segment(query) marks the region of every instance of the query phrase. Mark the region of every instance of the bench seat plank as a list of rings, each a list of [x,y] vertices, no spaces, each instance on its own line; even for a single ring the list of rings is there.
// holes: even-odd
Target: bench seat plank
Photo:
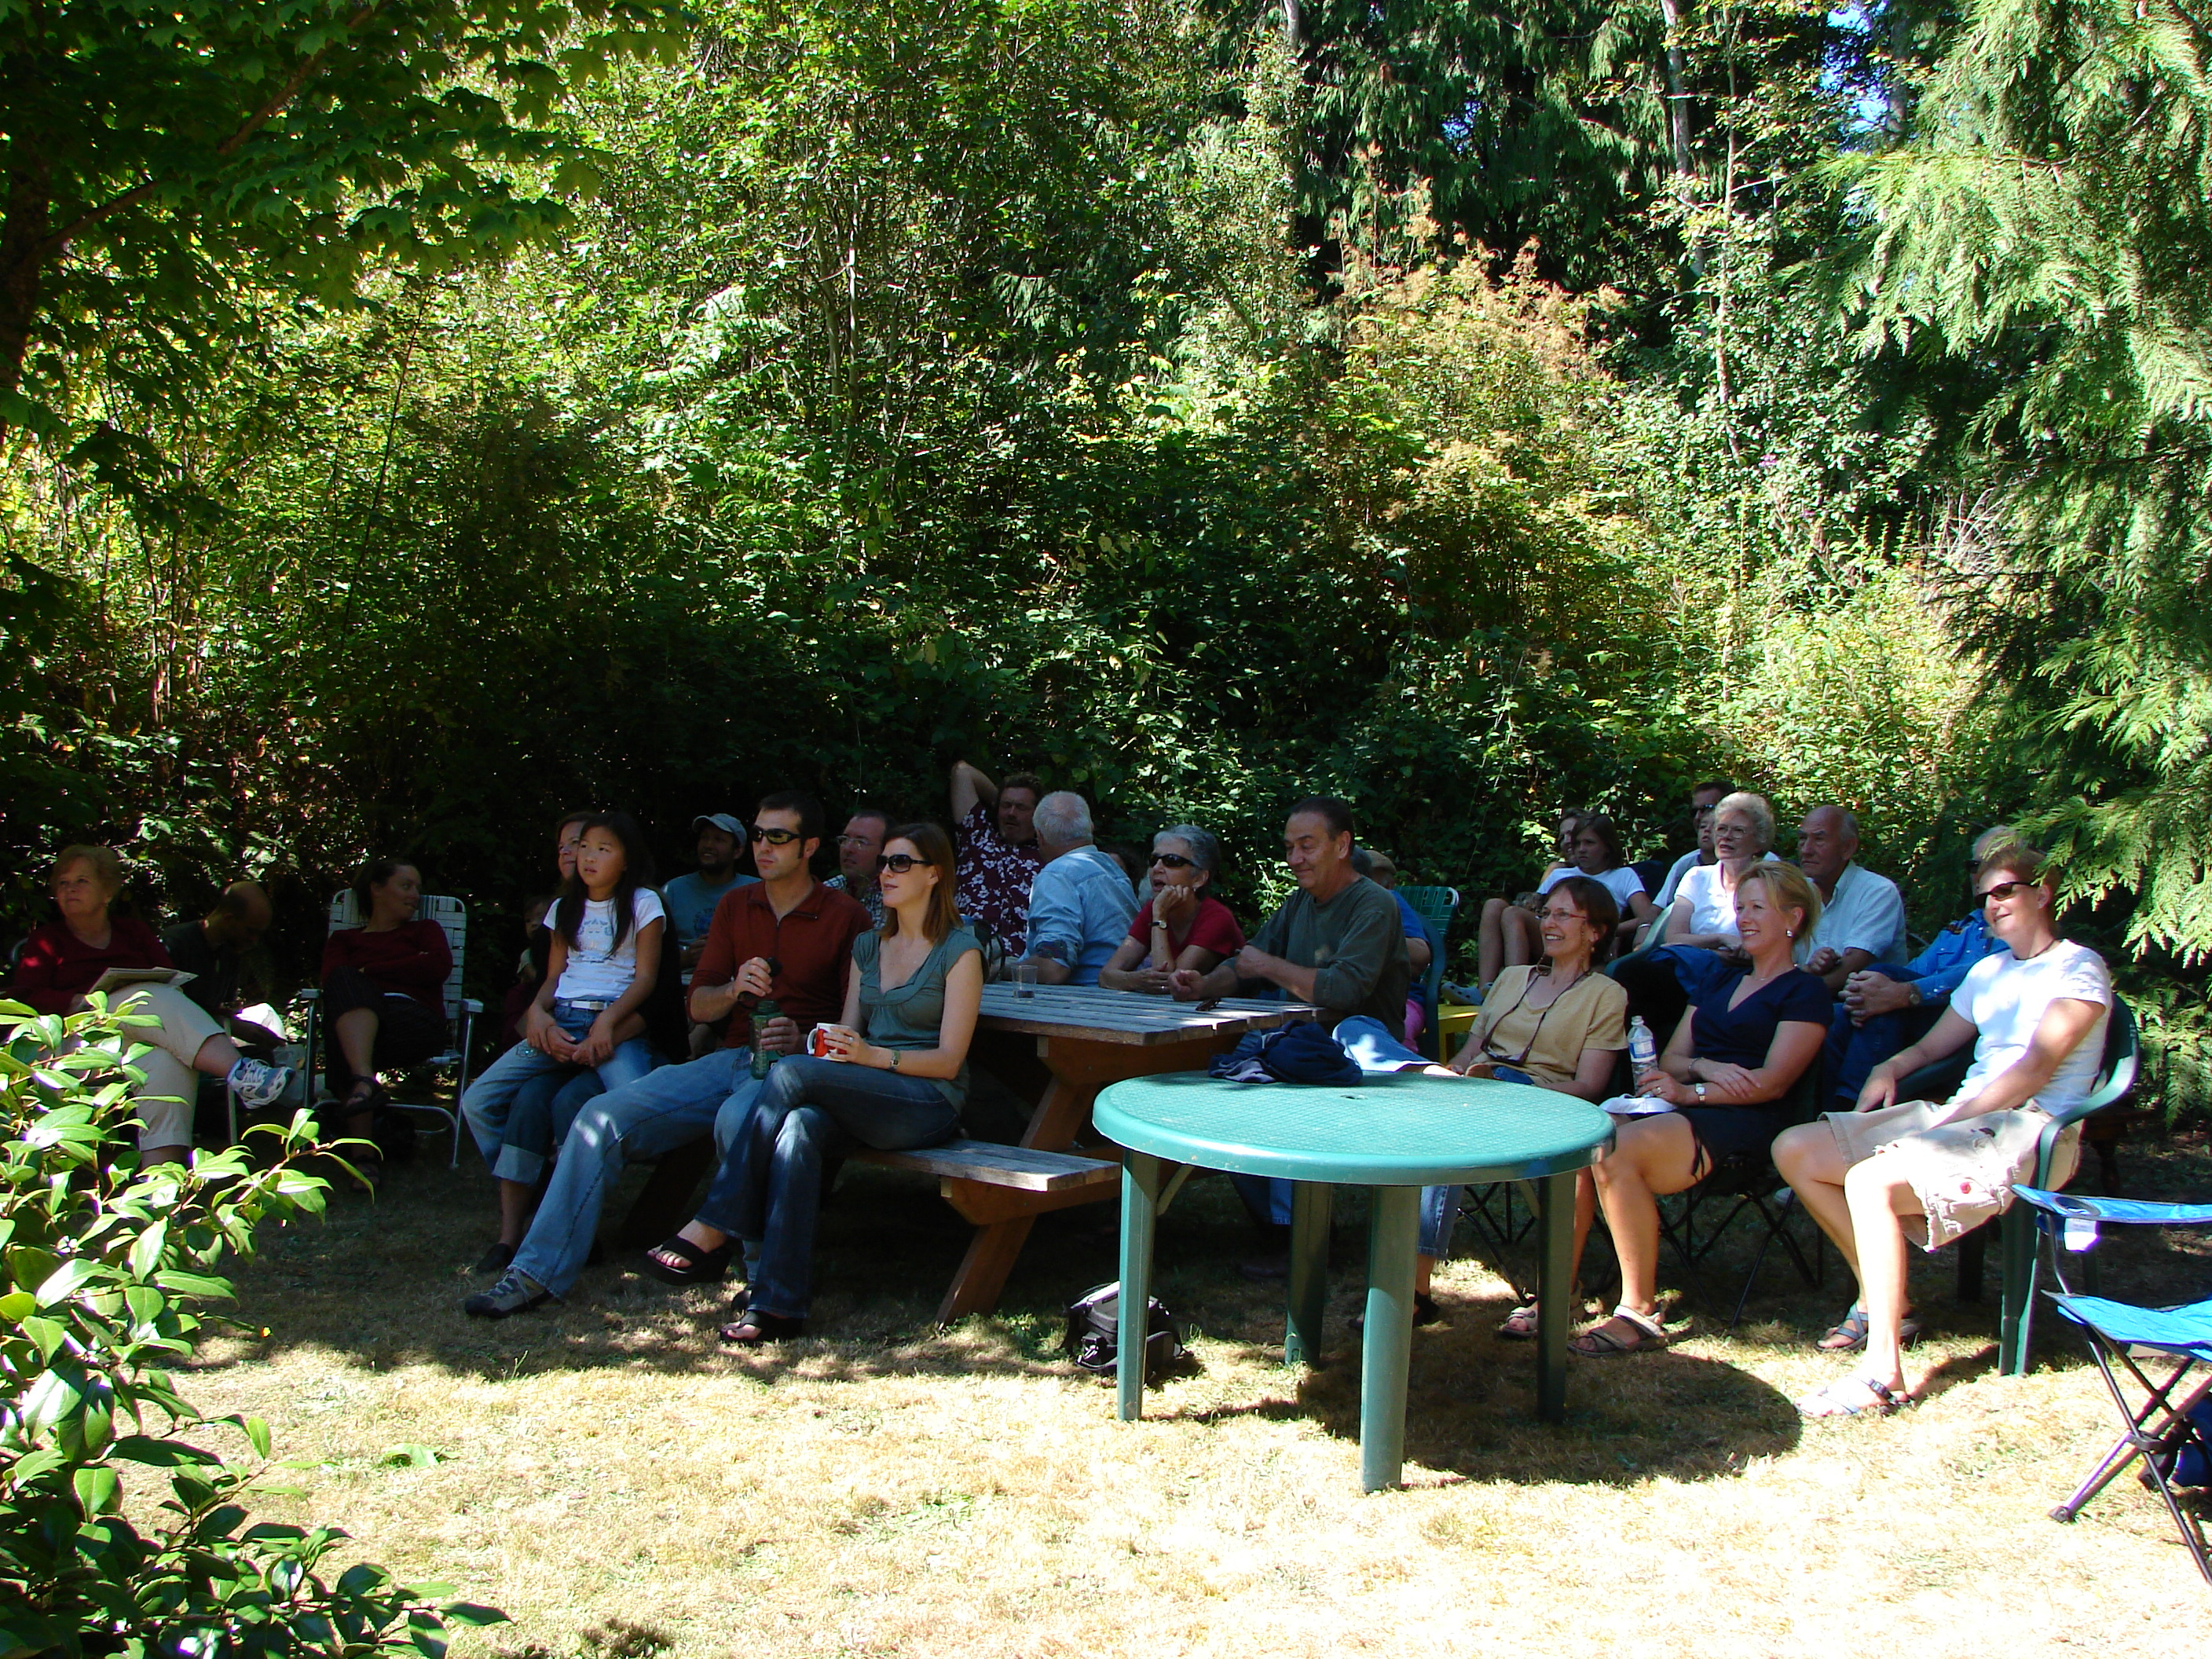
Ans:
[[[915,1151],[858,1150],[848,1155],[854,1160],[939,1176],[1038,1192],[1055,1192],[1119,1182],[1121,1166],[1118,1162],[965,1139]]]

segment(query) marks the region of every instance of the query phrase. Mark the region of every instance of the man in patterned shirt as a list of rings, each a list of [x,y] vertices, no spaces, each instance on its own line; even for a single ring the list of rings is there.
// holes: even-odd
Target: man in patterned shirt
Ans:
[[[1031,820],[1042,791],[1040,781],[1031,773],[1013,774],[999,785],[963,759],[952,767],[950,788],[957,860],[958,909],[963,915],[1003,942],[1009,959],[1021,956],[1024,946],[1031,884],[1043,861]]]
[[[884,907],[878,883],[877,862],[891,823],[890,814],[880,807],[864,804],[854,808],[836,842],[841,872],[823,884],[830,890],[848,892],[868,910],[872,926],[880,929],[884,922]]]

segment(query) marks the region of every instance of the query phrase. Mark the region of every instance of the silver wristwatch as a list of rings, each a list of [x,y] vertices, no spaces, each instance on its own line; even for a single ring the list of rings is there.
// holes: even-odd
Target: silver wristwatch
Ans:
[[[1707,1085],[1703,1082],[1696,1082],[1692,1086],[1698,1098],[1701,1103],[1707,1097]]]

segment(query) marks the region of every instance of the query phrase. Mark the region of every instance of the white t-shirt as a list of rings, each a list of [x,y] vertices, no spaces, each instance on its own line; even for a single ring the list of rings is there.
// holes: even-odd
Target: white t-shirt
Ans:
[[[1693,848],[1680,857],[1671,866],[1655,900],[1656,904],[1662,906],[1671,903],[1676,896],[1680,882],[1691,870],[1699,867],[1700,852]]]
[[[640,933],[647,923],[664,919],[665,911],[659,894],[641,887],[634,893],[631,924],[617,947],[614,946],[615,900],[586,900],[575,943],[568,948],[564,969],[555,992],[556,1000],[614,1002],[629,988],[636,972],[636,942]],[[556,921],[556,915],[548,918],[550,925]]]
[[[1645,891],[1640,878],[1632,866],[1624,865],[1588,878],[1596,881],[1612,895],[1622,917],[1627,917],[1631,898]],[[1545,876],[1537,890],[1540,896],[1549,892],[1559,882],[1571,876],[1587,874],[1575,866],[1569,866],[1554,869]]]
[[[1693,934],[1723,934],[1733,940],[1739,937],[1735,926],[1734,890],[1722,886],[1722,866],[1717,863],[1693,867],[1682,877],[1672,902],[1678,907],[1688,907],[1690,915],[1689,932]],[[1769,852],[1762,861],[1776,862],[1778,855]],[[1673,916],[1668,917],[1669,930],[1673,931]]]
[[[1973,1063],[1954,1101],[1972,1097],[1990,1079],[2026,1055],[2043,1016],[2056,1000],[2096,1001],[2106,1011],[2034,1098],[2041,1107],[2055,1114],[2087,1098],[2100,1072],[2113,996],[2110,975],[2102,959],[2087,946],[2062,939],[2030,960],[2021,961],[2003,951],[1977,962],[1951,999],[1950,1007],[1975,1026],[1978,1033]]]

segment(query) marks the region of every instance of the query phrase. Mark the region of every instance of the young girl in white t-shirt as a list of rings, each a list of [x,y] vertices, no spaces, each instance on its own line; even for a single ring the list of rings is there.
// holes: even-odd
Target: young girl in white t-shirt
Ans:
[[[651,867],[640,830],[625,814],[596,814],[584,822],[574,869],[546,919],[552,938],[544,984],[523,1018],[523,1041],[501,1055],[468,1088],[461,1103],[473,1135],[501,1186],[501,1244],[519,1243],[538,1182],[561,1128],[545,1110],[522,1110],[519,1096],[543,1107],[562,1081],[589,1070],[608,1092],[644,1076],[659,1060],[635,1019],[657,985],[665,915],[660,897],[649,884]]]

